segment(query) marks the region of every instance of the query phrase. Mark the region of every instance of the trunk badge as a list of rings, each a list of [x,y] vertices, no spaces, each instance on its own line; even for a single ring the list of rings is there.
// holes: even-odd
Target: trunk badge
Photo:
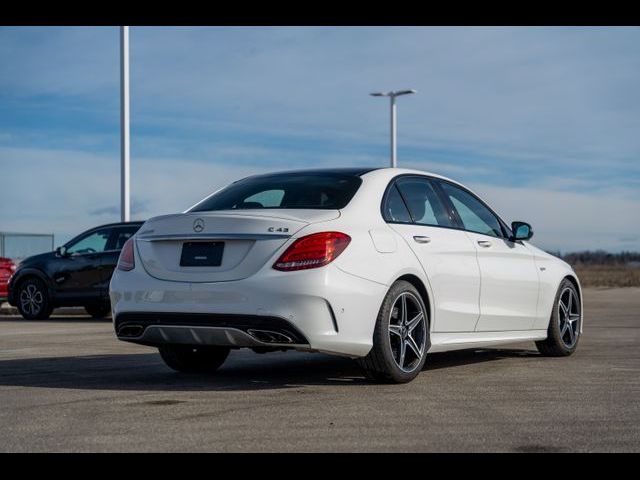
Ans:
[[[193,226],[193,230],[197,233],[199,233],[203,231],[205,226],[205,223],[203,219],[202,218],[198,218],[194,221]]]

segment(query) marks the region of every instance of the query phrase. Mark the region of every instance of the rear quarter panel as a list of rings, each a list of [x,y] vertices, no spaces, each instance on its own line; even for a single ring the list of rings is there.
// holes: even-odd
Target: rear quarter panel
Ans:
[[[340,217],[332,221],[310,225],[297,234],[306,235],[311,233],[330,230],[344,232],[351,237],[351,244],[332,264],[347,274],[374,282],[385,287],[378,299],[376,307],[378,311],[388,289],[399,277],[410,274],[419,278],[426,288],[429,298],[433,298],[429,281],[419,261],[402,236],[393,230],[384,220],[381,213],[381,201],[391,177],[387,172],[370,172],[364,176],[364,181],[359,190],[347,207],[341,211]]]

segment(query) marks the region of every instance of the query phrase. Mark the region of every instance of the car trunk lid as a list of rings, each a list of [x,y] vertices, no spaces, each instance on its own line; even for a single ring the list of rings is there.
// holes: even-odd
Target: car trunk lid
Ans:
[[[309,224],[331,220],[339,217],[339,210],[267,210],[261,211],[234,211],[196,212],[155,217],[146,222],[136,236],[138,257],[146,271],[153,277],[164,280],[188,282],[211,282],[239,280],[250,276],[259,270],[289,238]],[[182,254],[186,244],[214,243],[222,246],[202,246],[206,249],[222,248],[219,265],[211,266],[188,266]]]

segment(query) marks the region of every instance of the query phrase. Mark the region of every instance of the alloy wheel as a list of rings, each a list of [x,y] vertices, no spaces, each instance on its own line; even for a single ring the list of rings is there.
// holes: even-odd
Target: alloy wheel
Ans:
[[[425,354],[427,333],[426,316],[421,303],[415,295],[409,292],[403,292],[395,300],[392,307],[389,320],[389,339],[395,363],[403,372],[412,372],[421,362],[422,358]]]
[[[562,292],[559,298],[558,307],[558,317],[560,333],[560,337],[565,346],[569,349],[574,347],[578,338],[580,330],[580,306],[573,289],[566,287]]]
[[[20,291],[20,301],[22,309],[26,314],[34,316],[40,312],[44,303],[44,296],[40,289],[34,283],[29,283]]]

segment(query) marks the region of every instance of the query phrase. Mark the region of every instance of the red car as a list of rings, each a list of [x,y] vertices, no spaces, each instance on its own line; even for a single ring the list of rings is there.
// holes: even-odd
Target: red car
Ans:
[[[12,276],[16,269],[16,266],[12,260],[8,258],[0,257],[0,302],[5,301],[8,295],[8,285],[10,277]]]

